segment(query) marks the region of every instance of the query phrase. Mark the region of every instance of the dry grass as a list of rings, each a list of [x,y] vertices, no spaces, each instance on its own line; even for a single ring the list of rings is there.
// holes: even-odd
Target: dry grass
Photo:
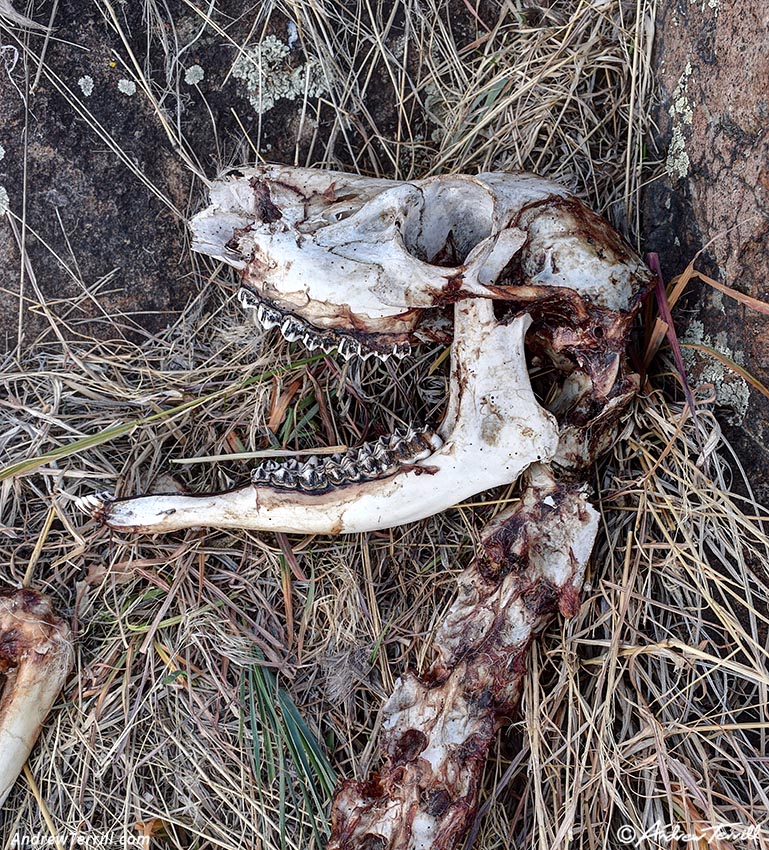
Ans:
[[[404,370],[372,364],[349,368],[242,329],[225,272],[201,269],[201,294],[166,332],[139,345],[83,339],[75,305],[39,304],[57,330],[7,357],[2,376],[0,443],[8,463],[24,463],[0,481],[0,546],[8,584],[30,583],[49,592],[77,626],[77,670],[38,747],[0,825],[0,847],[19,837],[55,834],[62,848],[81,835],[122,844],[141,835],[172,848],[306,848],[322,841],[333,773],[356,777],[376,761],[377,712],[398,673],[429,658],[431,634],[454,594],[454,578],[472,557],[477,531],[513,491],[406,528],[340,539],[191,531],[152,539],[125,539],[83,522],[71,499],[108,485],[130,494],[167,484],[169,474],[197,490],[227,486],[245,476],[248,462],[178,464],[169,460],[260,450],[354,443],[398,420],[426,417],[440,408],[445,386],[443,351],[422,351]],[[521,721],[502,733],[487,772],[484,809],[472,839],[476,850],[512,847],[618,847],[625,827],[700,832],[719,826],[762,824],[767,812],[767,693],[764,511],[735,492],[747,486],[705,401],[695,425],[650,382],[635,405],[613,454],[595,476],[604,523],[581,613],[551,630],[533,655]],[[449,23],[437,0],[400,0],[378,18],[378,5],[295,0],[249,11],[253,43],[289,15],[326,74],[329,89],[321,99],[296,102],[297,159],[403,177],[450,169],[531,168],[563,179],[636,238],[640,184],[650,176],[642,155],[650,96],[649,55],[654,2],[569,2],[521,10],[509,3],[455,4],[465,23]],[[202,177],[208,152],[185,148],[178,86],[182,45],[158,5],[145,0],[149,39],[164,40],[168,62],[162,81],[123,51],[141,94],[153,103],[190,170]],[[200,26],[215,27],[224,46],[233,41],[226,18],[200,10]],[[225,158],[242,158],[265,143],[259,129]],[[103,0],[96,3],[122,44],[120,16]],[[62,92],[89,118],[82,101],[62,83]],[[674,847],[658,836],[641,847]],[[711,847],[743,846],[727,836]],[[101,143],[121,147],[104,127]],[[765,831],[754,846],[769,846]]]

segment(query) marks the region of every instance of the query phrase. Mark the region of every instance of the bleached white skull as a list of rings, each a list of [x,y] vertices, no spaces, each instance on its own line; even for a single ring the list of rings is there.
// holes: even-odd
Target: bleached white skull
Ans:
[[[558,185],[531,174],[492,173],[401,182],[373,179],[338,172],[265,165],[227,173],[213,184],[210,206],[192,220],[193,247],[240,269],[243,285],[238,298],[253,321],[315,349],[336,350],[345,357],[407,357],[412,340],[428,337],[434,316],[453,303],[454,315],[450,393],[442,422],[434,432],[411,428],[329,458],[265,463],[254,469],[251,482],[230,492],[204,495],[158,495],[121,499],[102,496],[84,498],[83,506],[114,529],[159,532],[194,526],[237,527],[305,533],[349,533],[390,527],[427,517],[496,486],[510,483],[537,460],[574,468],[588,462],[605,443],[636,383],[626,367],[625,348],[631,323],[650,280],[649,271],[610,226]],[[534,395],[527,366],[526,349],[531,357],[550,362],[555,379],[545,408]]]

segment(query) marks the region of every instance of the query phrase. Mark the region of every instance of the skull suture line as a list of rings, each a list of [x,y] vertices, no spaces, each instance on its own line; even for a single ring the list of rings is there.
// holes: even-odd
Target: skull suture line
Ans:
[[[158,532],[197,526],[236,527],[304,533],[348,533],[374,530],[423,519],[491,488],[513,482],[535,461],[578,469],[604,445],[636,383],[626,367],[625,348],[630,325],[650,278],[643,264],[608,225],[558,185],[533,175],[494,173],[395,183],[336,172],[266,165],[228,173],[213,185],[210,206],[191,221],[195,248],[240,269],[243,281],[239,300],[255,322],[279,329],[288,340],[302,339],[309,349],[336,349],[344,356],[407,356],[412,339],[429,336],[431,320],[441,307],[455,304],[449,399],[443,419],[436,431],[409,429],[330,458],[266,463],[253,470],[251,483],[229,492],[209,495],[158,495],[121,499],[99,496],[83,498],[82,506],[113,529]],[[550,360],[560,379],[546,410],[534,397],[526,364],[525,339],[533,355]],[[495,304],[506,307],[505,318],[496,319]]]
[[[253,471],[251,484],[223,494],[84,498],[83,507],[114,529],[156,532],[195,526],[236,527],[297,532],[342,533],[382,529],[433,515],[468,497],[526,476],[521,501],[484,531],[478,556],[459,578],[460,593],[433,644],[437,659],[423,676],[403,675],[383,710],[383,769],[364,782],[343,782],[333,802],[331,848],[335,850],[453,850],[473,820],[485,757],[496,730],[517,708],[529,644],[556,613],[574,613],[599,519],[579,484],[557,483],[554,470],[574,478],[612,439],[614,427],[638,385],[625,356],[631,324],[652,278],[648,270],[610,227],[559,186],[534,175],[494,173],[399,183],[325,171],[267,165],[229,173],[214,184],[210,207],[193,219],[194,247],[242,271],[240,301],[253,320],[313,349],[337,350],[345,357],[406,357],[413,339],[435,337],[434,315],[453,304],[454,317],[449,398],[443,419],[436,431],[410,429],[326,460],[267,462]],[[529,378],[524,345],[555,374],[545,406],[536,400]]]

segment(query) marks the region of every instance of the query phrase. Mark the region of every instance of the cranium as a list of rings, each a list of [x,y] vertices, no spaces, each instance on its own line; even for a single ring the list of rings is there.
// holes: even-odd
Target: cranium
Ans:
[[[411,428],[326,459],[269,461],[253,470],[251,482],[230,492],[201,495],[158,495],[119,499],[103,495],[83,498],[83,507],[115,529],[158,532],[194,526],[237,527],[305,533],[350,533],[394,526],[427,517],[488,489],[515,481],[531,463],[546,462],[573,469],[586,464],[611,436],[613,425],[636,386],[628,371],[624,352],[630,325],[651,277],[642,262],[606,223],[558,185],[531,174],[492,173],[401,182],[372,179],[338,172],[264,165],[227,173],[213,184],[210,206],[192,220],[193,247],[237,268],[243,277],[239,300],[253,322],[278,329],[289,340],[302,339],[309,349],[337,350],[343,357],[405,357],[415,339],[432,337],[435,317],[453,304],[454,323],[449,397],[442,421],[435,431]],[[546,399],[539,401],[532,390],[525,350],[536,360],[549,363],[554,377]]]

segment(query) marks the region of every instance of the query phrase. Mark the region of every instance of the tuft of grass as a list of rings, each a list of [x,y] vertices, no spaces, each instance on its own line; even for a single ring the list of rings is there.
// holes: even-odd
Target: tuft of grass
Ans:
[[[253,742],[255,773],[261,780],[258,787],[260,798],[271,793],[277,797],[278,818],[276,823],[271,819],[263,819],[264,834],[275,832],[274,839],[283,850],[289,845],[287,822],[290,812],[301,811],[309,816],[312,839],[320,850],[329,834],[325,816],[338,778],[324,751],[287,692],[279,686],[274,675],[267,669],[257,663],[248,669],[243,681],[242,704],[248,706],[251,738]],[[309,846],[309,841],[301,836],[306,824],[303,818],[299,825],[299,832],[293,830],[301,846]],[[298,797],[294,786],[300,790]]]

